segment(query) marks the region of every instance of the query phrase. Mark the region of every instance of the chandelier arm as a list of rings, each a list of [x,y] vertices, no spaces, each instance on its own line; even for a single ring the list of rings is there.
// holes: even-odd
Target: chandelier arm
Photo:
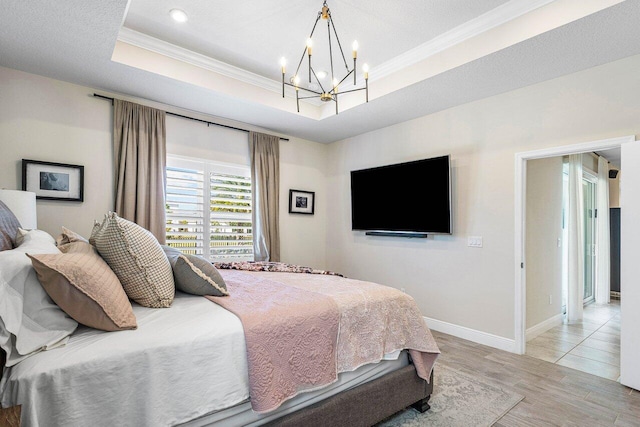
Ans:
[[[286,86],[289,86],[297,89],[316,94],[317,95],[322,95],[322,93],[309,89],[303,87],[297,86],[294,85],[289,83],[285,83]]]
[[[296,73],[293,75],[298,75],[302,62],[304,59],[305,55],[307,52],[307,47],[306,45],[303,51],[303,52],[296,70]],[[309,37],[311,39],[315,31],[317,24],[321,17],[321,13],[319,12]]]
[[[325,90],[319,79],[316,74],[314,69],[312,67],[311,70],[318,84],[322,90],[322,92],[325,92]]]
[[[343,78],[336,86],[337,87],[345,81],[355,70],[350,70],[348,74],[346,74]],[[344,93],[346,92],[341,92]]]
[[[335,79],[334,75],[333,58],[332,52],[331,33],[331,29],[330,24],[331,20],[331,16],[329,13],[329,18],[327,23],[329,52],[330,60],[332,84]]]
[[[364,86],[363,88],[351,89],[352,90],[340,91],[340,93],[339,91],[340,95],[348,93],[353,92],[364,90],[366,89]]]
[[[329,20],[333,29],[338,45],[339,46],[342,57],[346,70],[349,71],[349,67],[348,67],[344,53],[338,36],[335,26],[330,14],[329,15]]]
[[[302,97],[298,98],[301,100],[314,98],[318,98],[315,94],[314,96],[310,96]]]

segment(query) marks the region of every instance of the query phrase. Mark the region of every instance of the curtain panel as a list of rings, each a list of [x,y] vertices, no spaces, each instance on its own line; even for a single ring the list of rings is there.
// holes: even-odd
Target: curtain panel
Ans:
[[[581,321],[583,317],[584,279],[584,212],[583,181],[582,154],[569,155],[568,222],[568,290],[567,319],[569,323]]]
[[[115,99],[114,106],[113,138],[114,142],[116,191],[115,204],[115,212],[121,217],[134,222],[148,230],[156,237],[162,245],[166,242],[165,188],[166,184],[166,112],[153,108]]]
[[[609,162],[601,155],[598,159],[597,209],[597,273],[595,299],[597,304],[608,304],[610,301],[610,225],[609,214],[610,210],[609,205]]]
[[[251,176],[253,185],[252,200],[253,238],[254,244],[254,256],[256,261],[269,261],[276,262],[280,260],[279,213],[279,137],[255,132],[249,132],[249,142],[251,165]]]

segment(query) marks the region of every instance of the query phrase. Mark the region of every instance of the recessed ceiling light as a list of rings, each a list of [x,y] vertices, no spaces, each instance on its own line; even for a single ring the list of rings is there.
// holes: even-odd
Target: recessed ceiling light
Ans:
[[[170,16],[176,21],[182,23],[187,21],[188,20],[188,16],[187,15],[183,10],[179,9],[172,9],[170,12]]]
[[[316,75],[317,75],[318,79],[323,79],[327,76],[327,72],[323,71],[319,71]]]

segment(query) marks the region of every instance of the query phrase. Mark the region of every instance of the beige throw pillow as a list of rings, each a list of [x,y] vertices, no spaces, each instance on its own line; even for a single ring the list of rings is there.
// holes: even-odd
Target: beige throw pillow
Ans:
[[[105,217],[104,221],[95,225],[89,240],[118,277],[127,295],[134,301],[143,306],[156,308],[169,307],[173,300],[175,292],[174,280],[171,266],[157,239],[148,231],[133,222],[121,218],[116,214],[110,211]]]
[[[105,262],[91,247],[88,243],[78,242],[83,244],[85,248],[77,246],[78,252],[55,254],[27,254],[31,259],[39,280],[43,287],[56,304],[71,317],[79,323],[98,329],[110,331],[134,329],[138,326],[131,305],[117,277]]]

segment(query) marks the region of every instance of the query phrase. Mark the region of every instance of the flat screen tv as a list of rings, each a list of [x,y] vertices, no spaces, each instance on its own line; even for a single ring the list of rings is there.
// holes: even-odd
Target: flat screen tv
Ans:
[[[450,156],[444,156],[360,170],[351,171],[351,191],[352,229],[377,232],[446,234],[452,234]]]

